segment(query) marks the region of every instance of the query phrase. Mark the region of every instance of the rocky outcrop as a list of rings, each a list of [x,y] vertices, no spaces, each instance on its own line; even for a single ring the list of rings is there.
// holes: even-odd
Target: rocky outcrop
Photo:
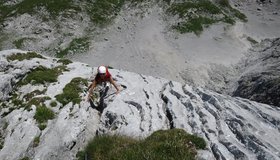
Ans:
[[[67,68],[57,77],[57,82],[51,82],[44,84],[37,84],[15,85],[25,77],[16,77],[12,70],[1,72],[1,76],[8,75],[15,79],[10,91],[5,92],[6,101],[1,101],[0,138],[3,143],[0,153],[0,159],[19,159],[25,157],[32,159],[75,159],[76,152],[84,147],[88,140],[99,134],[117,134],[126,135],[137,138],[145,138],[155,131],[160,129],[181,128],[190,133],[204,138],[207,143],[207,149],[199,152],[199,159],[259,159],[263,160],[280,159],[280,117],[279,119],[280,109],[267,105],[240,98],[235,98],[210,91],[159,78],[112,69],[110,71],[118,85],[122,86],[122,90],[118,95],[114,95],[114,87],[111,87],[105,99],[106,107],[102,114],[91,108],[88,102],[84,101],[85,93],[79,93],[83,101],[77,104],[70,102],[64,106],[56,99],[56,95],[61,94],[65,86],[75,77],[88,78],[92,75],[92,68],[82,63],[73,62],[73,63],[63,65]],[[41,128],[39,122],[33,118],[41,104],[33,104],[29,110],[16,104],[11,96],[17,93],[18,100],[25,104],[26,95],[36,89],[42,91],[33,97],[50,97],[42,103],[55,113],[55,118],[47,121],[46,128]],[[63,64],[56,59],[49,58],[45,59],[36,58],[22,61],[15,60],[8,63],[14,68],[18,68],[23,73],[30,73],[32,69],[42,65],[51,69]],[[4,51],[0,53],[1,63],[7,62],[6,57],[17,51]],[[54,100],[58,105],[50,105]]]
[[[237,96],[245,98],[259,102],[277,106],[280,106],[280,67],[279,69],[280,63],[280,38],[272,40],[267,40],[262,43],[265,45],[265,48],[261,47],[261,49],[257,48],[251,51],[250,59],[246,60],[242,69],[243,74],[240,76],[236,90],[233,92],[233,96]]]

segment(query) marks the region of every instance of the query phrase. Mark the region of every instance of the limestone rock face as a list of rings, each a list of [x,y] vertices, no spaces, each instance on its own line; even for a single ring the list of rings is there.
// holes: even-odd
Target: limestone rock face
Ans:
[[[252,51],[253,58],[248,59],[243,68],[243,73],[238,80],[238,84],[236,89],[233,93],[233,95],[268,104],[273,105],[280,107],[280,48],[280,38],[271,40],[267,40],[263,42],[267,46],[263,49],[256,49]]]
[[[8,84],[8,88],[1,96],[0,142],[2,146],[0,153],[0,160],[19,159],[26,157],[33,159],[66,159],[64,160],[75,159],[76,153],[84,148],[88,141],[96,135],[101,134],[117,134],[126,135],[137,138],[145,138],[155,131],[161,129],[181,128],[192,134],[195,134],[205,139],[207,143],[207,149],[199,152],[198,159],[253,159],[280,159],[280,109],[275,107],[240,98],[234,98],[226,95],[222,95],[205,89],[193,87],[164,79],[112,69],[109,70],[116,82],[123,89],[118,95],[114,94],[115,89],[111,86],[105,100],[105,108],[102,114],[95,109],[91,108],[89,103],[85,101],[86,94],[82,92],[78,94],[82,100],[78,103],[70,102],[63,106],[57,99],[56,95],[63,93],[63,89],[73,78],[78,77],[89,79],[94,73],[92,68],[82,63],[75,62],[63,65],[59,60],[46,57],[45,59],[36,58],[21,61],[17,60],[7,61],[6,57],[21,51],[16,50],[0,52],[1,64],[8,63],[12,69],[1,70],[1,86]],[[42,84],[33,84],[17,85],[27,77],[23,76],[30,73],[39,66],[50,68],[65,66],[66,70],[59,74],[56,81]],[[51,110],[56,114],[53,119],[47,120],[45,128],[41,128],[39,122],[34,117],[38,108],[43,106]],[[30,108],[22,106],[32,100],[28,93],[34,93],[33,98],[49,97],[39,104],[32,104]],[[23,105],[18,104],[14,97]],[[80,86],[85,89],[88,86]],[[9,82],[13,78],[13,83]],[[54,106],[53,101],[57,102]]]

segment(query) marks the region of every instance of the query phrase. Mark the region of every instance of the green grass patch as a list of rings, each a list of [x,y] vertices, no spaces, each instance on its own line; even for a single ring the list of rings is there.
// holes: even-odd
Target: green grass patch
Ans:
[[[33,40],[33,38],[29,38],[25,37],[26,38],[22,38],[14,41],[13,43],[16,47],[18,49],[22,49],[24,46],[24,42],[29,40]]]
[[[73,54],[82,53],[88,51],[90,43],[88,38],[77,38],[72,40],[67,48],[58,52],[57,52],[56,56],[59,58],[61,58],[69,54]]]
[[[79,95],[82,91],[82,87],[85,86],[87,86],[87,80],[79,77],[72,79],[71,82],[66,85],[63,90],[63,93],[55,96],[58,102],[59,102],[64,106],[70,102],[73,102],[73,104],[79,104],[81,101],[81,99]]]
[[[4,2],[0,2],[0,22],[4,21],[6,18],[24,14],[27,13],[33,15],[31,14],[36,14],[40,13],[40,9],[38,8],[45,8],[51,16],[53,19],[57,16],[62,12],[64,12],[70,10],[74,10],[77,12],[81,10],[79,6],[74,4],[73,0],[24,0],[14,5],[4,5]]]
[[[202,32],[204,28],[210,26],[210,25],[218,22],[222,22],[230,24],[235,24],[235,18],[239,18],[241,20],[246,22],[246,16],[242,13],[236,9],[232,8],[227,0],[221,0],[214,3],[208,0],[203,0],[199,1],[191,0],[192,1],[180,2],[174,2],[170,4],[166,11],[168,14],[173,16],[177,15],[179,18],[179,22],[175,24],[172,25],[172,28],[176,30],[181,33],[184,33],[193,32],[197,35],[198,35]]]
[[[37,122],[40,123],[45,123],[49,120],[54,118],[55,115],[53,111],[50,109],[44,106],[37,106],[35,115],[34,116],[34,120],[35,118]]]
[[[195,9],[197,13],[198,12],[205,12],[211,14],[218,14],[222,13],[221,11],[216,5],[209,1],[203,0],[199,1],[189,1],[181,3],[175,3],[170,6],[171,7],[167,9],[167,12],[174,14],[172,15],[176,15],[178,14],[180,18],[184,18],[189,15],[187,14],[189,13],[190,15],[190,9]]]
[[[205,26],[209,26],[211,24],[215,23],[216,21],[212,19],[205,17],[199,17],[197,18],[193,18],[189,20],[186,22],[179,23],[177,26],[174,26],[174,29],[178,30],[180,33],[193,32],[197,35],[198,35],[203,31],[203,27]]]
[[[197,153],[196,150],[199,149],[205,149],[206,143],[203,139],[193,135],[187,134],[184,130],[180,129],[173,129],[171,130],[162,130],[154,132],[153,134],[144,140],[137,141],[131,138],[120,136],[97,136],[91,141],[90,141],[85,150],[78,152],[77,157],[81,160],[85,158],[86,155],[88,159],[100,159],[104,160],[108,159],[121,160],[141,160],[145,159],[152,160],[168,160],[172,159],[181,160],[194,160]]]
[[[248,21],[246,15],[242,13],[238,10],[237,9],[231,8],[231,10],[234,14],[234,16],[238,18],[244,22],[247,22]]]
[[[24,99],[27,101],[31,100],[32,98],[38,95],[44,94],[46,91],[46,89],[42,90],[44,91],[37,90],[31,91],[33,92],[27,93],[27,94],[23,96],[23,100]]]
[[[29,52],[27,53],[19,53],[13,54],[7,57],[8,62],[9,61],[13,61],[18,60],[18,61],[29,60],[34,58],[38,58],[45,59],[44,57],[34,52]]]
[[[47,97],[39,97],[33,98],[25,104],[21,105],[28,111],[32,110],[31,109],[32,104],[33,105],[38,106],[45,106],[44,102],[51,99],[52,98],[45,96]]]
[[[97,25],[101,26],[107,24],[113,19],[114,19],[116,15],[120,12],[121,9],[124,4],[125,0],[95,0],[93,3],[91,2],[88,3],[88,6],[87,11],[90,16],[91,20]]]
[[[216,2],[219,4],[217,5],[220,5],[223,10],[226,14],[225,16],[232,17],[230,18],[235,18],[235,17],[239,19],[244,22],[247,22],[248,21],[246,15],[242,13],[238,10],[232,7],[229,2],[228,0],[220,0]],[[224,22],[226,22],[225,20]],[[231,22],[230,24],[232,24]]]
[[[57,80],[58,76],[62,74],[63,71],[69,71],[67,70],[66,70],[66,66],[59,66],[52,69],[49,69],[42,66],[40,66],[38,67],[30,72],[31,73],[28,73],[26,77],[19,82],[18,81],[18,85],[25,85],[29,83],[33,84],[41,84],[57,82]]]
[[[71,63],[72,63],[72,61],[68,59],[60,59],[56,62],[61,63],[64,65],[67,65]]]
[[[217,3],[223,7],[231,8],[231,6],[229,2],[229,0],[217,0]]]

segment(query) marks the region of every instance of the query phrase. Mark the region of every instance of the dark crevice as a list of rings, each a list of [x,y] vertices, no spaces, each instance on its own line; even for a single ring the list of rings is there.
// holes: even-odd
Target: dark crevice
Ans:
[[[121,87],[125,89],[128,87],[126,86],[122,84],[121,83]]]
[[[158,104],[157,105],[158,112],[157,113],[159,118],[162,119],[163,119],[163,118],[159,111],[160,111],[160,108]]]
[[[168,120],[169,125],[170,129],[171,129],[175,128],[173,120],[173,117],[169,108],[168,107],[169,100],[163,93],[166,89],[167,85],[172,86],[170,85],[174,86],[173,85],[171,81],[169,82],[164,84],[161,91],[160,90],[160,95],[163,102],[163,108],[165,112],[166,116],[166,117]]]
[[[161,97],[164,103],[166,114],[166,116],[169,122],[170,129],[176,128],[174,126],[173,118],[171,112],[168,107],[167,104],[168,106],[168,101],[169,101],[167,97],[163,95]]]
[[[240,120],[233,118],[230,119],[228,119],[224,122],[226,122],[229,128],[235,135],[238,140],[242,143],[250,150],[257,155],[257,159],[260,159],[267,160],[272,158],[272,155],[271,155],[262,148],[267,148],[263,143],[258,140],[255,136],[250,134],[248,136],[244,131],[244,123]]]
[[[218,148],[219,147],[215,144],[211,144],[211,150],[214,155],[215,159],[218,160],[226,160],[226,159],[222,154]]]
[[[171,88],[170,93],[173,95],[179,100],[182,98],[183,98],[183,96],[177,92],[172,89]]]
[[[105,117],[107,117],[107,119],[105,121],[105,127],[108,128],[110,127],[117,118],[117,115],[109,112],[106,112]]]
[[[75,142],[74,140],[69,148],[71,151],[73,149],[76,144],[76,140]]]
[[[145,83],[149,84],[149,83],[146,79],[142,74],[139,74],[144,81]]]
[[[147,99],[149,99],[149,95],[145,89],[143,89],[143,90],[145,94]]]
[[[145,112],[143,108],[139,103],[132,101],[126,101],[124,102],[135,107],[139,112],[141,118],[140,129],[143,133],[144,130],[141,126],[141,125],[144,120],[144,118]]]
[[[116,75],[116,77],[123,79],[123,77],[119,75]]]
[[[146,102],[146,104],[150,110],[150,114],[149,127],[149,131],[152,131],[152,121],[153,117],[151,113],[152,108],[150,104],[151,103]]]
[[[232,143],[225,141],[218,141],[225,146],[228,150],[229,152],[233,154],[235,159],[243,159],[241,160],[245,159],[244,160],[248,159],[248,157],[234,145]]]
[[[240,107],[246,110],[247,110],[255,116],[265,123],[267,123],[271,125],[279,130],[280,130],[280,121],[265,113],[264,113],[260,110],[256,108],[253,109],[253,104],[251,104],[252,106],[250,109],[247,105],[246,105],[243,103],[236,101],[236,102],[238,105]]]
[[[191,99],[197,99],[197,98],[194,94],[190,92],[185,89],[185,86],[182,86],[182,91],[183,89],[184,94],[188,95],[190,98]]]
[[[210,114],[214,116],[217,121],[219,118],[219,114],[209,107],[209,104],[204,104],[203,106]]]

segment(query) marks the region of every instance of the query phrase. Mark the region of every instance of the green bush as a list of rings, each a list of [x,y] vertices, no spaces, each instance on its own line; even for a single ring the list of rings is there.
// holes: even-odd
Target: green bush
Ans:
[[[150,160],[168,160],[172,159],[177,160],[190,160],[195,159],[196,153],[197,155],[196,149],[205,149],[206,143],[203,139],[193,135],[187,134],[184,130],[180,129],[174,129],[170,130],[162,130],[155,132],[150,136],[144,140],[137,141],[131,138],[120,136],[98,136],[93,139],[87,146],[85,150],[78,152],[77,156],[80,160],[85,158],[85,155],[89,159],[93,159],[112,160],[110,159],[119,160],[141,160],[145,159]]]
[[[73,104],[79,104],[81,101],[81,99],[79,95],[82,91],[82,87],[85,86],[87,86],[87,80],[85,79],[79,78],[81,77],[77,77],[73,79],[72,78],[71,82],[66,85],[63,90],[63,93],[55,96],[58,102],[60,102],[64,106],[70,102],[73,102]]]
[[[45,106],[37,106],[35,115],[34,116],[34,120],[35,118],[37,122],[40,123],[44,123],[48,121],[49,119],[53,119],[54,117],[55,116],[53,111]]]

